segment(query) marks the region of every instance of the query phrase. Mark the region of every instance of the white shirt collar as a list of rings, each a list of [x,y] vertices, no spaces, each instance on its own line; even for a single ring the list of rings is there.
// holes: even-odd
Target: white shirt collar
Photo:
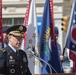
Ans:
[[[14,48],[9,44],[8,44],[12,49],[15,53],[16,51],[16,49]]]

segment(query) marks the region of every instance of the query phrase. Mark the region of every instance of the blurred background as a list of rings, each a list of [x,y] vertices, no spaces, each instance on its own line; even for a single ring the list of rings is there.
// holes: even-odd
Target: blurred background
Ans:
[[[23,24],[25,16],[26,11],[26,7],[28,3],[28,0],[2,0],[2,11],[3,25],[10,25]],[[58,40],[61,45],[62,50],[63,49],[65,41],[65,38],[66,32],[65,32],[61,30],[62,26],[61,22],[62,24],[62,20],[61,19],[65,16],[70,16],[72,6],[73,0],[53,0],[54,6],[54,20],[55,24],[54,22],[55,26],[57,26],[59,30],[59,36]],[[35,0],[36,4],[37,18],[38,31],[40,31],[41,24],[43,11],[44,7],[45,0]]]
[[[65,45],[65,42],[67,30],[70,16],[73,3],[73,0],[53,0],[54,6],[54,22],[55,26],[57,26],[59,30],[59,36],[58,41],[61,46],[61,49],[63,53],[63,49]],[[27,3],[28,5],[28,0],[2,0],[2,17],[3,21],[2,22],[3,24],[1,25],[5,25],[6,27],[6,25],[10,26],[14,25],[23,24],[24,22],[25,15],[26,11]],[[38,32],[40,32],[41,25],[43,12],[45,0],[35,0],[36,4],[36,6],[37,20]],[[69,69],[68,66],[69,68],[69,63],[63,63],[63,67],[68,70]]]

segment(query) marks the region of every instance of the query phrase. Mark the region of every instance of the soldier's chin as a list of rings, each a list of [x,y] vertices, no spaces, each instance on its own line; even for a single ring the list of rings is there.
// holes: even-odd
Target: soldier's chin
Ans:
[[[18,48],[20,48],[20,45],[15,46]]]

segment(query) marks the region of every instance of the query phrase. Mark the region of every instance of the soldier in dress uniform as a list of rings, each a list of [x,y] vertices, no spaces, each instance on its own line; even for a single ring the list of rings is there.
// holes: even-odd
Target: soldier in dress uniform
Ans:
[[[28,67],[28,62],[26,53],[22,50],[18,48],[21,46],[22,41],[24,37],[24,33],[26,32],[26,27],[22,25],[15,25],[7,29],[8,39],[9,40],[8,44],[5,48],[1,48],[0,51],[0,75],[32,75],[30,72],[29,68]]]
[[[3,40],[4,46],[5,48],[8,43],[8,41],[7,30],[10,26],[2,26],[3,36]]]

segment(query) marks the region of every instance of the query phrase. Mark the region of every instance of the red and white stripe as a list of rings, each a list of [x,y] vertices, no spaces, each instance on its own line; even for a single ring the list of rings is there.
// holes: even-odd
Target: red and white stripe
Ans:
[[[2,0],[0,0],[0,48],[3,47],[3,36],[2,25]]]
[[[54,11],[53,7],[54,3],[53,5],[53,0],[49,0],[50,4],[50,15],[51,19],[50,23],[51,27],[50,25],[51,29],[51,40],[52,44],[56,45],[55,44],[55,40],[54,29]]]

